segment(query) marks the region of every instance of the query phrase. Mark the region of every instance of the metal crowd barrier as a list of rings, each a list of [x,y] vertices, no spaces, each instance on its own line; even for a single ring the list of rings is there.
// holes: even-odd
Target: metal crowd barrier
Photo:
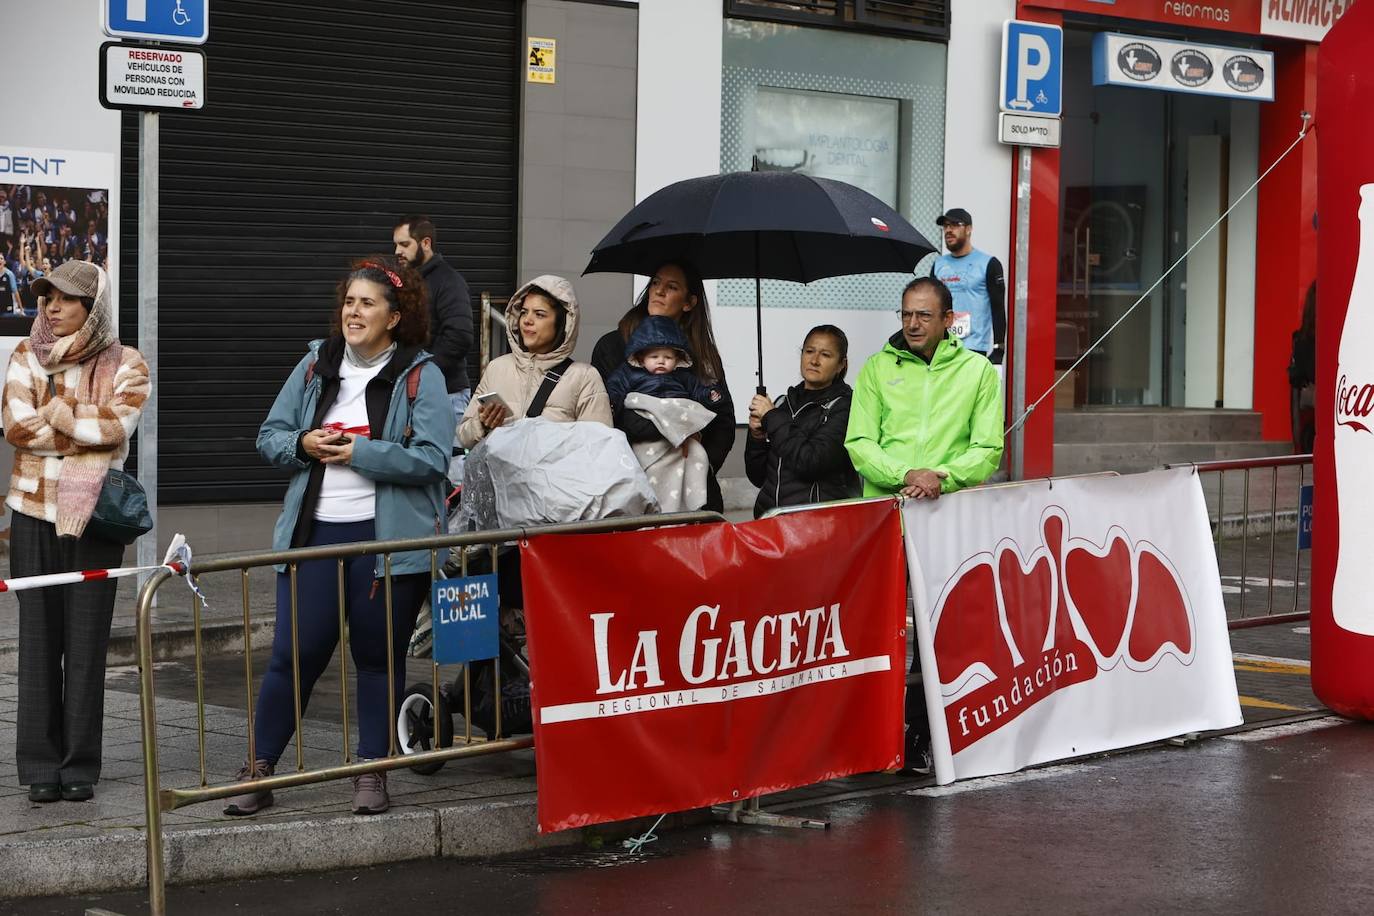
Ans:
[[[1228,627],[1236,629],[1310,619],[1310,554],[1301,547],[1298,535],[1301,524],[1301,489],[1312,482],[1311,454],[1267,458],[1204,462],[1190,465],[1202,476],[1224,592],[1234,587],[1236,600],[1228,603]],[[1276,608],[1276,590],[1291,589],[1291,604]],[[1253,613],[1252,599],[1263,600],[1263,613]],[[1277,538],[1280,531],[1292,539],[1291,546]],[[1252,566],[1252,552],[1263,550],[1259,555]]]
[[[162,813],[191,804],[230,797],[251,790],[287,788],[461,758],[486,755],[533,747],[533,736],[501,737],[501,694],[499,653],[494,664],[495,733],[488,739],[472,738],[470,676],[464,665],[466,736],[448,748],[439,748],[435,728],[435,749],[398,756],[396,738],[397,699],[395,695],[392,627],[387,627],[387,662],[390,733],[389,756],[377,760],[353,761],[348,730],[348,634],[343,589],[344,559],[373,554],[384,556],[384,602],[388,619],[393,616],[391,558],[394,553],[422,550],[430,552],[432,580],[440,578],[440,551],[473,546],[490,546],[496,573],[496,546],[544,534],[603,533],[657,527],[727,521],[718,513],[703,511],[612,519],[401,540],[367,542],[242,555],[194,562],[189,572],[193,580],[206,573],[238,570],[241,574],[248,761],[255,761],[253,670],[248,570],[268,566],[286,564],[291,583],[291,620],[296,623],[296,576],[299,563],[315,560],[337,560],[339,581],[339,677],[342,690],[342,764],[307,770],[305,766],[299,674],[299,647],[292,629],[296,771],[243,782],[209,785],[207,777],[204,686],[200,604],[193,599],[196,693],[200,786],[192,789],[161,789],[159,776],[151,614],[158,589],[176,575],[166,567],[155,571],[139,592],[136,613],[137,652],[140,675],[141,724],[145,772],[148,876],[150,913],[160,916],[166,912]],[[439,695],[439,662],[431,662],[434,697]],[[461,567],[466,574],[467,558],[464,552]]]

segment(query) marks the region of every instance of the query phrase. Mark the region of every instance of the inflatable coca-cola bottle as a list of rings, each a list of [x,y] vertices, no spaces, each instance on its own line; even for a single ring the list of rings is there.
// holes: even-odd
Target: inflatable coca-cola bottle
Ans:
[[[1370,552],[1374,547],[1374,402],[1374,183],[1361,186],[1359,209],[1360,233],[1358,259],[1339,347],[1335,409],[1334,445],[1339,516],[1339,549],[1332,595],[1334,622],[1348,631],[1374,636],[1374,561]]]

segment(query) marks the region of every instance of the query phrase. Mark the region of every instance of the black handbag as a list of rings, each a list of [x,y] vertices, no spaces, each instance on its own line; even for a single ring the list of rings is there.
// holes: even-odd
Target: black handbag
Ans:
[[[129,545],[153,528],[153,520],[149,510],[145,491],[137,479],[122,470],[108,469],[93,512],[84,533],[125,545]],[[48,382],[50,397],[55,396],[55,384],[49,375]]]
[[[129,545],[153,528],[153,520],[148,508],[146,492],[136,478],[121,470],[109,469],[107,473],[91,517],[85,529],[86,533],[122,544]]]

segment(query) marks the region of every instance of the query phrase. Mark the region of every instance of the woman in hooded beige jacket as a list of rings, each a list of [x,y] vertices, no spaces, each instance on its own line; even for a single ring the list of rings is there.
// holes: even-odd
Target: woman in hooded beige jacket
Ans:
[[[458,439],[463,448],[471,448],[506,421],[523,418],[547,372],[572,355],[577,339],[580,313],[572,286],[565,278],[545,274],[524,285],[512,297],[506,309],[507,336],[511,351],[488,364],[459,425]],[[600,374],[587,363],[573,362],[550,394],[541,417],[558,422],[593,421],[613,425],[610,405]],[[489,392],[497,392],[509,408],[509,413],[496,404],[483,407],[478,398]]]

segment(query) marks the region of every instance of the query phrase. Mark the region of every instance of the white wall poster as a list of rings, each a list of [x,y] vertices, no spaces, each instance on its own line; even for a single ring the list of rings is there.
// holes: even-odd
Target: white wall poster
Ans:
[[[900,107],[898,100],[829,92],[821,92],[760,86],[756,92],[755,151],[762,169],[793,171],[813,176],[844,181],[868,192],[898,210],[899,142]]]

